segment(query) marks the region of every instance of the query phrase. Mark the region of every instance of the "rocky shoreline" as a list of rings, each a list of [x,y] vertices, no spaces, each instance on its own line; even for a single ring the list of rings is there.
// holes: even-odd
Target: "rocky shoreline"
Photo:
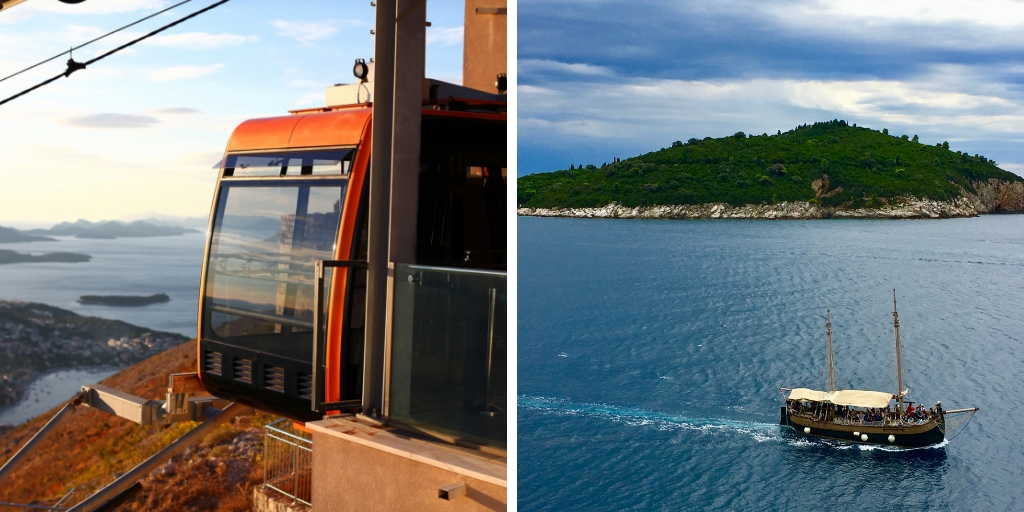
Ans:
[[[605,206],[589,208],[517,208],[517,215],[524,216],[581,218],[666,219],[814,219],[837,218],[917,219],[962,218],[994,213],[1024,213],[1024,183],[992,179],[986,182],[974,182],[975,194],[962,189],[962,196],[948,201],[940,201],[907,197],[884,201],[878,207],[854,208],[832,207],[806,201],[769,204],[734,206],[722,203],[691,205],[664,205],[629,207],[611,203]]]

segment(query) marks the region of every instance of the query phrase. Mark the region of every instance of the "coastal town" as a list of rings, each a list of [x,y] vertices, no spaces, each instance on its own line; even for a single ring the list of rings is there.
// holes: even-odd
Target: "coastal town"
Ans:
[[[88,366],[127,366],[179,345],[188,339],[180,334],[153,331],[120,321],[80,316],[70,311],[41,304],[18,301],[0,301],[0,408],[13,404],[20,400],[28,386],[38,375],[55,370]]]

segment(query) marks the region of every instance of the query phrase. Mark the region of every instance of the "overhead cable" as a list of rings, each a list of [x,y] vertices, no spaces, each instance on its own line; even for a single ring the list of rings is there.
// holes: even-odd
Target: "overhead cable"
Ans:
[[[78,70],[83,69],[88,65],[98,61],[168,29],[173,27],[185,21],[226,3],[231,0],[221,0],[189,15],[111,50],[90,60],[83,63],[74,61],[73,58],[69,58],[66,71],[40,83],[4,100],[0,101],[0,105],[5,104],[38,88],[53,82],[62,77],[68,77],[72,73]]]
[[[192,0],[185,0],[124,26],[93,39],[87,42],[72,48],[68,51],[62,52],[48,59],[44,60],[10,75],[0,79],[1,82],[53,60],[65,54],[69,54],[72,52],[111,35],[161,14],[191,1]]]

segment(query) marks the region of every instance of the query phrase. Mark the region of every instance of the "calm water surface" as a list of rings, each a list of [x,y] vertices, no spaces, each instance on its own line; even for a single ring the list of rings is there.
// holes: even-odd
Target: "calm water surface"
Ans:
[[[142,238],[123,238],[111,240],[78,239],[71,237],[55,237],[59,242],[43,242],[0,244],[0,249],[14,250],[23,253],[76,252],[91,255],[93,260],[83,263],[27,263],[0,265],[0,299],[40,302],[72,311],[81,315],[115,319],[149,328],[195,336],[199,286],[205,238],[204,233],[190,233],[181,236]],[[77,299],[83,295],[150,295],[164,292],[172,298],[170,302],[138,307],[119,307],[77,304]]]
[[[1024,388],[1024,216],[988,216],[980,218],[927,221],[834,220],[814,221],[655,221],[519,218],[518,430],[519,502],[522,510],[895,510],[1019,510],[1024,508],[1024,439],[1020,427],[1024,406],[1018,398]],[[894,287],[899,300],[904,378],[913,399],[952,408],[977,406],[982,409],[955,439],[933,448],[903,450],[809,440],[777,425],[782,398],[778,387],[828,388],[825,311],[831,308],[838,388],[896,390],[891,306]]]
[[[36,378],[29,387],[25,396],[18,402],[0,412],[0,424],[18,425],[48,411],[54,407],[68,401],[83,385],[96,383],[117,371],[116,367],[90,367],[56,371],[45,374]]]

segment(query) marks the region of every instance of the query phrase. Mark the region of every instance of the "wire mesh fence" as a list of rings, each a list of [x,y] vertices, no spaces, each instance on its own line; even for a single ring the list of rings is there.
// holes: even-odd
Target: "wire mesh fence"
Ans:
[[[266,425],[265,430],[264,473],[264,485],[290,497],[295,501],[311,505],[312,440],[310,435],[295,428],[291,420],[285,418]]]

